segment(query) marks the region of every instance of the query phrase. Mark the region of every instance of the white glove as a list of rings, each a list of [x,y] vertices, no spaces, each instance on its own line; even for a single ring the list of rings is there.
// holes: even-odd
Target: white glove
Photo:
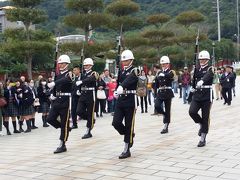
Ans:
[[[82,84],[82,83],[81,79],[80,81],[77,81],[76,84],[78,86]]]
[[[52,93],[50,96],[50,100],[55,100],[56,98]]]
[[[55,86],[55,82],[50,82],[52,83],[48,83],[47,86],[51,89]]]
[[[79,97],[81,94],[79,90],[77,90],[76,93]]]
[[[201,87],[203,84],[204,83],[203,80],[201,80],[197,82],[197,87]]]
[[[18,96],[19,98],[23,98],[23,94],[21,92]]]
[[[114,98],[118,99],[116,98],[118,98],[118,94],[117,91],[114,91]]]
[[[192,93],[196,91],[195,90],[192,86],[190,89],[190,93],[191,91]]]
[[[124,94],[123,93],[123,87],[122,86],[118,86],[118,87],[116,91],[118,95]]]
[[[166,75],[164,73],[160,73],[159,75],[160,77],[164,77]]]

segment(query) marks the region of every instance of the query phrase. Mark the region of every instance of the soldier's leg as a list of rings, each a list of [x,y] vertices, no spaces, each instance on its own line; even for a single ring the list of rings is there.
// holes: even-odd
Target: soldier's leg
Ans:
[[[60,140],[66,142],[68,138],[69,134],[69,121],[70,113],[69,108],[64,108],[62,109],[61,109],[59,113],[60,113],[61,125],[61,129]]]
[[[78,97],[74,96],[73,95],[72,100],[71,113],[72,119],[73,127],[77,127],[77,113],[76,113],[78,102]]]
[[[87,121],[87,128],[90,128],[90,130],[94,127],[94,123],[95,119],[94,118],[95,106],[95,102],[93,101],[88,103],[87,104],[87,118],[88,116]]]
[[[123,125],[124,111],[118,106],[116,106],[114,113],[114,115],[112,125],[119,133],[120,135],[124,135],[125,133],[125,126]]]
[[[126,108],[124,109],[125,121],[125,126],[126,132],[124,137],[124,141],[125,143],[129,143],[132,144],[133,142],[134,129],[135,121],[135,108],[133,107],[131,108]]]
[[[198,113],[199,109],[200,111],[201,105],[199,102],[192,100],[191,105],[190,103],[189,113],[190,117],[194,120],[195,123],[202,123],[202,119]]]
[[[56,129],[61,127],[61,123],[57,120],[59,114],[57,109],[53,106],[52,105],[52,109],[51,107],[48,117],[47,115],[47,122],[51,125],[56,128]]]
[[[165,114],[163,119],[163,123],[165,124],[168,123],[169,124],[170,123],[171,109],[171,103],[172,99],[166,99],[168,100],[164,100],[165,108]]]
[[[210,116],[210,112],[212,103],[210,102],[204,102],[202,106],[202,133],[206,133],[207,134],[209,130],[210,121],[210,117],[208,116]]]
[[[84,101],[78,101],[77,109],[76,113],[77,111],[77,115],[79,115],[81,119],[83,119],[87,120],[87,118],[86,105]]]

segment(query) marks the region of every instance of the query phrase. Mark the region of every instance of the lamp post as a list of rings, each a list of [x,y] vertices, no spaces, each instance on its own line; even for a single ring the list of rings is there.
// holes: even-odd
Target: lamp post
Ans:
[[[220,20],[220,12],[219,7],[220,9],[219,4],[219,0],[217,0],[217,13],[218,27],[218,40],[220,43],[221,39],[221,33]]]
[[[237,5],[236,3],[237,9],[237,60],[239,63],[239,4],[238,0],[236,0]]]
[[[212,66],[215,67],[215,42],[212,42]]]

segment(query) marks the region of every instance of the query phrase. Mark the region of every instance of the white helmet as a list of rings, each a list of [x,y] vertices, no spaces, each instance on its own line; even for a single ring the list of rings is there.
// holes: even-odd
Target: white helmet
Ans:
[[[204,59],[210,60],[210,55],[208,51],[204,50],[200,52],[198,56],[198,58],[199,60]]]
[[[71,63],[70,58],[68,55],[61,55],[58,59],[57,63],[60,64],[61,63],[65,63],[70,64]]]
[[[90,58],[86,58],[85,60],[84,58],[83,65],[92,65],[93,67],[94,64],[92,59]]]
[[[121,55],[121,61],[131,60],[135,59],[134,58],[132,51],[128,50],[124,50]]]
[[[162,56],[160,59],[160,64],[165,64],[170,63],[170,60],[168,56]]]

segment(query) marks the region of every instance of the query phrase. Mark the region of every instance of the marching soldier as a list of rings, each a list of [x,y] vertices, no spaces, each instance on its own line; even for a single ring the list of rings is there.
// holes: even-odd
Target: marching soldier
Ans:
[[[172,70],[170,70],[170,60],[168,56],[162,56],[160,60],[160,65],[161,63],[162,70],[157,73],[156,78],[157,97],[156,98],[157,103],[162,104],[164,104],[165,110],[162,109],[161,111],[163,112],[163,119],[164,127],[160,134],[163,134],[168,133],[168,127],[170,123],[171,109],[171,105],[172,99],[174,96],[172,89],[172,85],[174,74]]]
[[[68,65],[70,64],[70,60],[69,56],[65,55],[61,55],[58,60],[58,64],[60,72],[56,77],[54,81],[55,82],[48,83],[47,86],[52,89],[53,87],[53,92],[50,97],[52,101],[53,100],[49,114],[47,118],[47,122],[51,125],[57,129],[57,128],[61,128],[60,139],[60,146],[53,152],[56,153],[61,153],[67,151],[66,145],[65,144],[68,138],[69,132],[69,122],[70,108],[70,104],[72,81],[72,74],[68,69]],[[60,123],[58,120],[59,115],[60,117]]]
[[[75,77],[74,81],[72,85],[72,107],[71,111],[72,121],[72,125],[71,129],[75,129],[78,128],[77,121],[77,114],[76,112],[79,98],[79,94],[76,94],[80,92],[76,90],[78,90],[78,86],[76,84],[77,81],[80,80],[81,76],[80,68],[79,66],[75,66],[73,69],[73,74],[74,72]]]
[[[81,80],[77,81],[75,85],[80,86],[80,93],[78,92],[80,95],[77,108],[77,114],[81,117],[79,118],[86,119],[87,121],[87,130],[82,139],[92,138],[91,130],[93,129],[95,121],[94,113],[95,111],[96,91],[96,80],[98,79],[98,75],[94,70],[93,72],[92,68],[94,64],[92,59],[90,58],[86,58],[83,62],[84,70],[81,76]]]
[[[200,52],[198,57],[200,65],[200,67],[196,69],[194,74],[193,77],[196,83],[196,84],[192,86],[196,88],[197,89],[192,89],[193,95],[191,104],[189,110],[189,114],[194,121],[194,122],[199,124],[200,128],[198,134],[201,137],[199,142],[197,146],[202,147],[206,145],[206,136],[209,130],[209,126],[210,122],[209,116],[211,108],[213,96],[212,98],[212,86],[214,74],[214,70],[213,67],[208,65],[209,59],[210,61],[210,56],[209,52],[205,50]],[[202,116],[199,115],[198,112],[201,108],[202,114]]]
[[[131,156],[130,149],[132,147],[133,143],[134,132],[135,116],[136,109],[137,103],[136,91],[138,80],[138,78],[136,70],[132,65],[134,58],[133,54],[130,50],[126,50],[122,52],[121,57],[121,62],[124,68],[124,70],[119,72],[118,85],[118,89],[117,87],[116,93],[118,97],[116,104],[113,120],[112,124],[117,131],[118,131],[120,135],[124,135],[124,141],[125,143],[124,150],[120,156],[119,155],[119,159],[122,159],[127,158]],[[125,122],[123,123],[123,118]]]

